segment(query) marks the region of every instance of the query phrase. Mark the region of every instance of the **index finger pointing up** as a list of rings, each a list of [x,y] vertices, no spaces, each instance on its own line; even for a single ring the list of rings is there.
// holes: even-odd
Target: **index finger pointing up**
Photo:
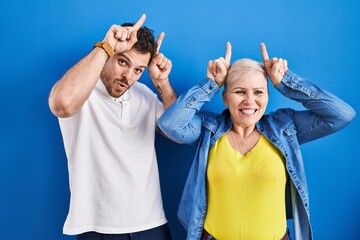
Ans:
[[[269,61],[269,57],[267,52],[266,47],[264,43],[261,43],[261,49],[263,62],[267,61],[268,59]]]
[[[157,47],[156,48],[156,53],[159,53],[162,42],[165,35],[165,33],[163,32],[161,32],[156,42]]]
[[[225,62],[229,64],[230,64],[231,57],[232,53],[232,49],[231,44],[230,42],[227,42],[226,47]]]
[[[140,29],[144,22],[145,22],[146,16],[145,14],[142,14],[138,21],[133,25],[133,28],[136,30]]]

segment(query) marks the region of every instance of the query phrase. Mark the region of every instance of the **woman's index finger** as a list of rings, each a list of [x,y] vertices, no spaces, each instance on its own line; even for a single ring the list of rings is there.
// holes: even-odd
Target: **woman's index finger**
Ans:
[[[227,42],[226,47],[225,62],[230,63],[232,52],[232,47],[230,42]]]
[[[266,48],[266,47],[264,43],[261,43],[261,48],[262,58],[264,62],[270,59],[269,58]]]

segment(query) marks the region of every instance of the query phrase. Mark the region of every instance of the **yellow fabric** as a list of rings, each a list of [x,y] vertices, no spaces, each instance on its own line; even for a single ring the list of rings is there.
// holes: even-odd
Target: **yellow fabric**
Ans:
[[[208,208],[204,227],[209,233],[219,240],[278,240],[282,238],[286,231],[285,187],[287,178],[283,155],[262,134],[256,146],[244,156],[236,150],[234,150],[231,146],[225,133],[214,145],[209,154],[209,161],[207,169]]]

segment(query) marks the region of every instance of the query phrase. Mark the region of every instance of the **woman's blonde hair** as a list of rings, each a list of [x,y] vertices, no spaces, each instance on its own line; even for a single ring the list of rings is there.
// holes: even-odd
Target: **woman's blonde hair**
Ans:
[[[246,58],[244,58],[238,60],[231,64],[227,76],[224,86],[224,92],[226,92],[229,86],[235,81],[241,80],[245,78],[248,74],[252,73],[257,72],[261,73],[264,77],[266,80],[268,76],[266,73],[264,66],[260,63],[254,60]]]

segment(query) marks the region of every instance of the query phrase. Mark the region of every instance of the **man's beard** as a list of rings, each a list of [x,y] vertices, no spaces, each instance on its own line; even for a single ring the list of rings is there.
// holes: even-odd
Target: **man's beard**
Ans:
[[[130,87],[127,80],[118,78],[112,79],[109,75],[102,73],[100,76],[100,77],[104,84],[106,89],[110,96],[117,98],[123,95],[127,90]],[[121,88],[122,89],[117,89],[117,85],[119,84]]]

